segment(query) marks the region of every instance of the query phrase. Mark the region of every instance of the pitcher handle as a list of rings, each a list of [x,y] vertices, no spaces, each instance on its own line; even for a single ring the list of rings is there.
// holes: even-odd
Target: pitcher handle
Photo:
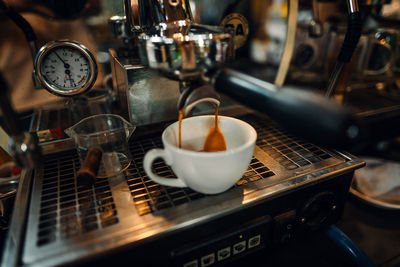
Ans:
[[[175,179],[167,178],[160,176],[152,172],[152,165],[155,159],[160,158],[161,158],[165,161],[168,166],[172,165],[172,158],[170,154],[166,151],[163,149],[150,149],[145,155],[143,163],[144,169],[149,178],[155,182],[163,185],[175,187],[187,187],[187,186],[184,182],[184,181],[179,178]]]

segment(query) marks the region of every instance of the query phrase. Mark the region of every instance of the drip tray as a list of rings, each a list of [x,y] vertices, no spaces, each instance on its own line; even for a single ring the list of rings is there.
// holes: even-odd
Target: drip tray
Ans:
[[[349,155],[333,151],[329,151],[305,141],[287,134],[277,128],[270,119],[253,114],[238,117],[252,124],[258,134],[257,144],[254,156],[244,176],[229,190],[221,194],[211,196],[198,193],[188,188],[176,188],[160,185],[149,179],[145,173],[142,164],[144,155],[149,149],[162,147],[160,133],[139,138],[134,137],[130,144],[133,160],[125,173],[106,179],[100,179],[90,188],[78,186],[75,177],[80,165],[77,153],[74,149],[46,155],[42,168],[35,170],[33,181],[22,260],[24,265],[59,265],[96,255],[123,245],[132,244],[139,245],[166,233],[176,232],[212,219],[252,206],[255,202],[289,192],[295,191],[324,179],[329,179],[363,166],[363,162]],[[155,172],[163,176],[174,177],[172,170],[162,161],[158,161],[153,164]]]

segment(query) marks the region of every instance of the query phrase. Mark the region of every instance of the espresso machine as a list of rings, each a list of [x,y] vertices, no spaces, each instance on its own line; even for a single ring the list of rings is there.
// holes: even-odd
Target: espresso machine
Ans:
[[[219,14],[213,14],[200,1],[177,0],[124,0],[124,16],[111,16],[108,22],[112,34],[120,40],[119,46],[109,48],[113,98],[118,107],[115,112],[138,127],[128,144],[133,160],[124,172],[113,177],[99,180],[89,188],[80,186],[75,179],[81,165],[72,140],[68,138],[41,143],[42,161],[34,167],[25,169],[21,177],[7,240],[2,259],[2,266],[106,265],[111,264],[151,266],[227,266],[258,253],[264,254],[265,263],[277,264],[272,255],[288,245],[336,223],[340,219],[355,170],[366,164],[345,149],[358,151],[369,139],[369,129],[347,106],[332,99],[339,91],[346,66],[352,64],[351,56],[356,48],[358,37],[346,42],[347,15],[339,21],[322,20],[318,1],[272,1],[265,7],[261,1],[254,1],[254,7],[261,5],[268,14],[256,15],[252,11],[250,1],[227,1]],[[149,179],[142,166],[144,154],[150,149],[161,147],[161,131],[170,123],[177,120],[178,110],[183,109],[186,117],[214,113],[216,104],[221,114],[236,117],[249,123],[256,129],[258,136],[254,156],[244,176],[229,191],[216,195],[204,195],[187,188],[177,188],[159,185]],[[333,39],[339,43],[345,42],[344,51],[337,61],[337,53],[333,53],[331,69],[319,68],[322,64],[314,54],[326,51],[310,51]],[[357,1],[348,1],[347,5],[335,4],[352,18],[349,36],[357,35],[360,25]],[[154,171],[174,178],[172,170],[162,161],[154,164]],[[269,31],[268,24],[284,26],[285,36]],[[343,35],[336,39],[333,33],[325,30],[326,25],[341,31],[344,23]],[[246,61],[257,48],[260,55],[258,62]],[[307,14],[312,19],[302,25],[300,14]],[[206,25],[198,18],[210,12],[203,20],[214,25]],[[316,74],[318,69],[326,72],[325,76]],[[247,12],[238,12],[247,5]]]

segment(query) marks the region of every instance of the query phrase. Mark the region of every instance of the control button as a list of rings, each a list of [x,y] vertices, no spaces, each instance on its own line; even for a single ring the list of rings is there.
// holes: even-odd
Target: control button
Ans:
[[[233,245],[233,255],[239,254],[240,253],[244,251],[245,251],[246,247],[246,241],[242,241]]]
[[[211,265],[212,263],[213,265],[215,261],[215,257],[214,253],[213,253],[206,255],[202,257],[201,258],[201,267],[205,267]]]
[[[228,247],[218,250],[217,255],[218,261],[224,260],[225,259],[231,256],[231,251],[230,247]]]
[[[198,262],[197,260],[193,260],[189,262],[183,264],[183,267],[198,267]]]
[[[255,235],[257,236],[251,237],[248,241],[248,248],[252,248],[257,246],[260,245],[261,240],[261,236],[259,235]]]

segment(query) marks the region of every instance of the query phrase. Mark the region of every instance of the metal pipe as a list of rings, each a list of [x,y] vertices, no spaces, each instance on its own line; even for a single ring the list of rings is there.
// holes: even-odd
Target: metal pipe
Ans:
[[[340,61],[337,61],[334,67],[334,69],[332,73],[328,82],[328,84],[325,96],[329,98],[333,95],[334,95],[336,87],[340,78],[342,73],[345,66],[345,63]]]
[[[348,8],[348,12],[349,14],[354,13],[359,11],[358,5],[358,1],[356,0],[348,0],[347,2]]]
[[[175,21],[184,20],[193,21],[193,17],[190,6],[189,0],[124,0],[124,7],[127,24],[131,32],[148,32],[154,30],[152,29],[162,23],[170,23]]]

